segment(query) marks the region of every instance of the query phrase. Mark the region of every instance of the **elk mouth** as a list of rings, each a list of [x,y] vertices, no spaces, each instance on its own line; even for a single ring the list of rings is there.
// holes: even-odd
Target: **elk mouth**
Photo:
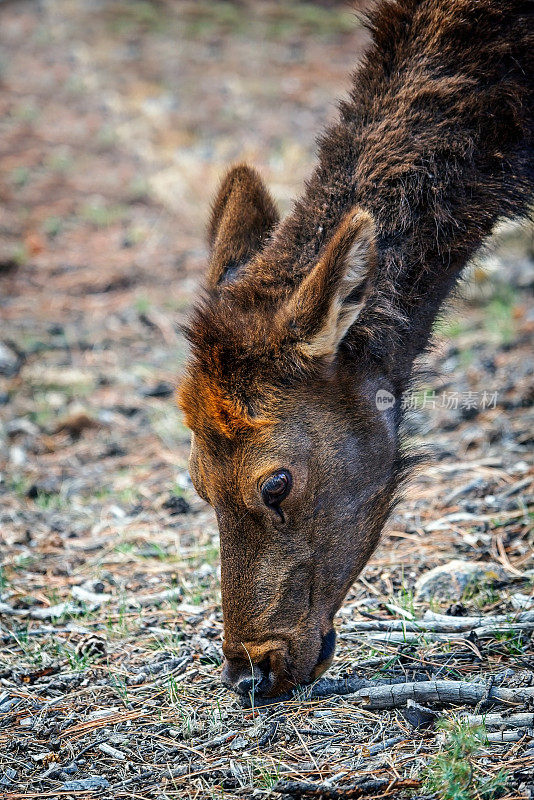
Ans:
[[[222,683],[236,694],[241,705],[248,708],[252,705],[261,706],[290,699],[291,693],[287,686],[298,685],[286,676],[277,675],[272,668],[271,658],[267,657],[262,662],[253,665],[243,663],[240,668],[226,660],[222,675]],[[311,684],[321,676],[331,664],[335,650],[336,638],[336,631],[332,628],[329,632],[321,637],[321,648],[315,665],[311,670],[307,679],[299,681],[302,684]]]
[[[274,677],[270,669],[270,658],[265,658],[261,663],[252,666],[244,664],[241,670],[237,670],[226,660],[221,677],[223,685],[230,689],[237,694],[240,699],[249,697],[251,695],[262,697],[267,695],[274,683]]]

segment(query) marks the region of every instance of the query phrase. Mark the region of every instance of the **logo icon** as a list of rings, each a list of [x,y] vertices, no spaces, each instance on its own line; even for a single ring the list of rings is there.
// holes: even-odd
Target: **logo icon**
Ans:
[[[394,395],[390,392],[384,389],[378,389],[375,396],[375,401],[376,407],[379,411],[383,411],[389,409],[393,407],[396,401]]]

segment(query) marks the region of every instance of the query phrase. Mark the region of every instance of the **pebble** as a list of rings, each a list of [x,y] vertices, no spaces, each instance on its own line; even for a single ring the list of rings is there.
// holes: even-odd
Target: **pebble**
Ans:
[[[530,596],[520,593],[516,593],[511,596],[511,603],[514,609],[529,609],[534,606],[534,597]]]
[[[165,381],[161,381],[154,385],[155,386],[144,387],[140,390],[140,394],[145,397],[163,398],[171,396],[175,392],[175,387],[171,384]]]
[[[428,600],[433,598],[456,599],[460,598],[469,584],[473,584],[479,581],[492,582],[490,581],[506,580],[508,576],[501,566],[492,562],[479,562],[456,559],[422,574],[415,584],[415,594],[417,599]]]
[[[15,769],[11,768],[7,768],[4,773],[0,781],[0,785],[9,787],[13,783],[17,773]]]
[[[230,744],[230,750],[241,750],[245,748],[249,745],[249,740],[242,736],[237,736]]]
[[[184,489],[194,489],[190,475],[186,470],[177,474],[175,483],[181,488]]]
[[[27,459],[26,453],[25,449],[19,446],[15,445],[9,449],[9,458],[11,463],[16,467],[20,467],[24,465]]]

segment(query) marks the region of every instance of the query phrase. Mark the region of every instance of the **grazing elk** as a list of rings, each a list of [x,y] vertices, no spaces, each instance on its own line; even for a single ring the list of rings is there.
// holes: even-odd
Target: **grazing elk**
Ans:
[[[275,206],[256,172],[246,166],[233,167],[224,179],[214,203],[209,228],[210,259],[204,296],[195,308],[187,332],[192,352],[178,400],[193,433],[189,472],[200,495],[214,507],[220,529],[222,600],[225,631],[223,681],[238,692],[274,696],[322,674],[332,659],[335,642],[333,619],[351,585],[372,554],[407,470],[399,439],[402,394],[411,379],[414,361],[427,345],[435,316],[466,265],[500,218],[526,214],[534,189],[532,155],[533,1],[521,0],[382,0],[370,15],[372,42],[355,76],[349,100],[341,102],[339,120],[321,138],[318,164],[293,212],[280,224]]]

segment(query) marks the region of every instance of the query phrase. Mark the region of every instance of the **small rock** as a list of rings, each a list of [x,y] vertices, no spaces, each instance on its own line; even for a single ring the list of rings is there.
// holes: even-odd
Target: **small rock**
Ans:
[[[238,735],[230,744],[230,750],[241,750],[245,748],[249,745],[249,741],[245,737]]]
[[[0,785],[8,787],[13,783],[16,777],[16,771],[12,768],[7,768],[4,773],[0,781]]]
[[[14,466],[19,467],[24,465],[27,459],[27,457],[25,449],[19,446],[15,445],[9,449],[9,457],[10,461]]]
[[[37,436],[39,433],[39,428],[27,418],[16,418],[6,423],[6,429],[7,433],[10,437],[14,437],[18,435],[25,434],[32,436]]]
[[[106,778],[99,776],[89,776],[84,779],[77,779],[64,782],[62,789],[64,791],[89,791],[104,788],[108,788],[110,785]]]
[[[163,508],[169,510],[171,516],[173,516],[188,513],[190,509],[190,505],[184,497],[175,494],[171,494],[167,500],[163,504]]]
[[[94,579],[88,579],[83,582],[79,587],[87,592],[98,594],[104,594],[105,590],[105,585],[102,580]]]
[[[61,768],[59,762],[52,762],[46,771],[39,776],[39,780],[44,780],[52,778],[59,778],[64,772]],[[64,779],[66,779],[66,775]]]
[[[10,377],[17,373],[21,364],[21,360],[17,354],[4,344],[0,342],[0,374]]]
[[[519,461],[509,470],[510,474],[519,475],[528,473],[530,468],[527,462],[523,461]]]
[[[160,381],[156,384],[149,387],[143,387],[140,391],[141,395],[145,397],[165,398],[170,396],[175,392],[175,387],[171,384],[165,381]]]
[[[214,572],[214,568],[208,563],[204,562],[195,572],[196,577],[201,580],[211,576]]]
[[[194,487],[190,475],[186,470],[177,474],[176,479],[176,483],[179,488],[184,489],[194,489]]]
[[[0,701],[0,713],[4,714],[11,710],[15,706],[20,702],[21,698],[15,697],[9,697],[9,696]]]
[[[117,519],[125,519],[127,516],[127,512],[119,506],[115,505],[112,505],[109,510],[113,517]]]
[[[534,597],[530,596],[520,593],[516,593],[511,596],[511,603],[514,609],[531,609],[534,605]]]
[[[434,598],[460,598],[468,585],[473,584],[479,581],[488,582],[506,580],[508,576],[501,566],[492,562],[473,562],[457,559],[428,571],[419,577],[415,584],[415,591],[416,599],[428,600]]]
[[[67,403],[68,398],[66,394],[61,392],[55,391],[48,391],[45,395],[45,399],[46,403],[51,409],[55,410],[59,410],[63,408]]]

